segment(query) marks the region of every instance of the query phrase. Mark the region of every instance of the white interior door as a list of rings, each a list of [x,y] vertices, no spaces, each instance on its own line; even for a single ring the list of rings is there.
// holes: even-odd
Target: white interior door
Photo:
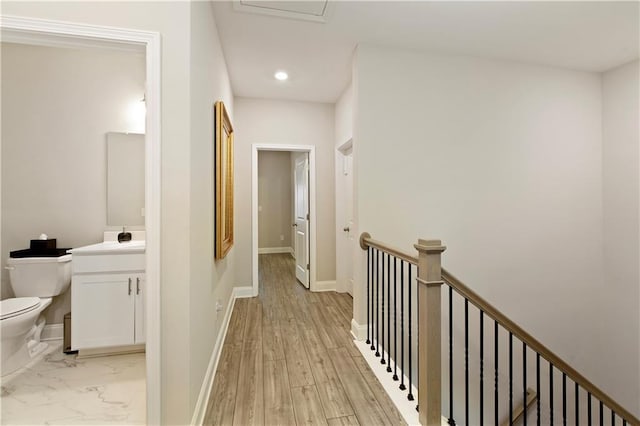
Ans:
[[[296,278],[307,288],[309,288],[309,202],[309,169],[308,154],[298,156],[295,160],[294,187],[295,187],[294,194],[295,219],[294,228],[295,239],[294,247],[296,263]]]
[[[346,251],[348,254],[346,258],[345,271],[346,276],[345,287],[346,292],[353,296],[354,271],[352,258],[355,248],[353,212],[353,187],[352,164],[352,151],[350,148],[348,153],[343,156],[344,197],[344,209],[345,213],[343,219],[345,226],[343,230],[345,238]]]

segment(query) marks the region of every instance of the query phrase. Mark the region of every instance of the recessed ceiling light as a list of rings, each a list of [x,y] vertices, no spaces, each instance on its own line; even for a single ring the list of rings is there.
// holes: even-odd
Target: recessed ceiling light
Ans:
[[[288,79],[288,74],[284,71],[277,71],[274,75],[275,78],[280,81],[283,81]]]

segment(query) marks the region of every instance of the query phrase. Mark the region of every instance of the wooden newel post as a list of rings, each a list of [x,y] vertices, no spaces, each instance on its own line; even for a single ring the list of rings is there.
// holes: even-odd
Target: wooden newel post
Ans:
[[[419,327],[418,336],[418,391],[419,421],[421,425],[430,426],[441,426],[441,287],[443,283],[441,273],[441,254],[447,248],[438,240],[420,240],[413,246],[419,251],[418,262],[418,323]]]

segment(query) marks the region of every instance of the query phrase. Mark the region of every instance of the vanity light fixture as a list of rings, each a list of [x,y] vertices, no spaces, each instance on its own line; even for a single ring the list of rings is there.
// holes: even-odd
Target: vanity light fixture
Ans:
[[[288,79],[288,75],[287,72],[280,70],[281,71],[277,71],[274,75],[275,78],[280,81],[284,81]]]

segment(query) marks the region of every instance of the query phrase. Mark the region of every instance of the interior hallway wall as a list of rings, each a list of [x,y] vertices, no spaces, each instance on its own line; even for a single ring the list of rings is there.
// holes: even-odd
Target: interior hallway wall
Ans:
[[[258,249],[289,249],[293,247],[291,238],[292,232],[293,187],[291,161],[291,153],[284,151],[259,151],[258,156],[258,202],[259,206],[258,215]]]
[[[603,197],[604,219],[604,283],[601,296],[601,312],[606,312],[608,318],[600,324],[602,328],[599,344],[607,348],[625,348],[625,350],[611,350],[601,361],[600,374],[610,376],[613,388],[629,390],[620,396],[620,403],[640,416],[640,234],[640,172],[640,109],[639,105],[640,89],[640,63],[636,61],[603,74],[602,88],[603,92]],[[611,375],[607,372],[625,368],[625,374]]]
[[[236,282],[241,285],[250,286],[252,282],[251,247],[251,144],[308,145],[316,145],[317,217],[317,281],[335,281],[335,240],[334,165],[334,112],[332,104],[256,99],[236,97],[234,105],[236,134],[235,139],[235,188],[236,208],[235,212],[236,264]]]
[[[134,113],[144,95],[145,58],[143,53],[83,48],[60,48],[7,43],[1,43],[2,65],[2,253],[2,299],[14,296],[5,266],[10,251],[28,248],[30,239],[37,239],[42,232],[57,240],[58,247],[71,248],[102,242],[105,229],[120,229],[107,226],[107,161],[106,132],[144,132],[144,116]],[[45,311],[47,325],[62,324],[64,315],[71,310],[71,293],[69,289],[65,294],[58,296]]]
[[[191,107],[190,212],[190,295],[189,310],[190,394],[189,407],[191,412],[194,408],[202,387],[214,346],[222,330],[223,317],[231,299],[233,288],[236,284],[235,273],[236,248],[232,247],[224,259],[214,260],[215,231],[214,226],[214,113],[213,104],[219,100],[223,101],[231,122],[235,126],[234,101],[228,73],[220,42],[211,2],[190,2],[191,28],[190,81]],[[217,304],[223,307],[218,311]]]

